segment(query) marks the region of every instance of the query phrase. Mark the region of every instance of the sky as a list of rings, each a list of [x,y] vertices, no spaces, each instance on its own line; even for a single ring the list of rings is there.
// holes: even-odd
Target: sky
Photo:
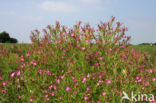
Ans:
[[[65,26],[71,27],[79,21],[81,21],[84,23],[89,23],[94,27],[96,27],[102,20],[102,22],[106,22],[110,19],[111,15],[116,17],[116,22],[118,21],[122,22],[124,26],[128,27],[128,32],[125,34],[132,37],[131,38],[130,43],[135,44],[144,43],[148,42],[149,43],[155,43],[156,41],[156,0],[0,0],[0,32],[1,32],[5,31],[9,33],[11,37],[17,38],[20,43],[29,43],[31,42],[29,37],[31,32],[32,31],[36,29],[42,31],[42,29],[46,28],[47,25],[55,25],[56,19],[58,22],[59,20],[62,25],[67,25]]]

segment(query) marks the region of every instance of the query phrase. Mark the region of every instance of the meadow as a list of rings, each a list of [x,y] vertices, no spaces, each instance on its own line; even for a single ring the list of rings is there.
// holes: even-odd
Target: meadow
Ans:
[[[156,79],[155,75],[156,69],[156,63],[155,59],[156,55],[156,46],[142,45],[130,45],[129,43],[130,37],[126,36],[127,27],[122,26],[120,22],[114,23],[115,18],[113,16],[110,21],[102,23],[98,25],[98,29],[94,30],[88,23],[81,27],[81,21],[74,25],[73,28],[69,28],[69,29],[65,26],[61,26],[59,22],[57,21],[55,26],[48,25],[43,31],[35,30],[30,36],[31,41],[32,39],[32,44],[0,44],[0,101],[3,103],[26,103],[30,102],[37,103],[121,103],[125,103],[148,102],[155,103],[156,87]],[[121,99],[123,95],[123,91],[129,95],[129,100],[124,99],[124,100]],[[138,94],[135,99],[130,96],[132,91]],[[141,97],[140,98],[140,94],[149,94],[145,96]],[[40,33],[44,33],[44,36],[40,36]]]

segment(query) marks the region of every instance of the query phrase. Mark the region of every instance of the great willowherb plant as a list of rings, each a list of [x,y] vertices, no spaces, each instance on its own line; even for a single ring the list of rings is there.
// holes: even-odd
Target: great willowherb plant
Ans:
[[[137,53],[135,49],[129,50],[128,47],[128,41],[130,37],[124,35],[128,28],[122,26],[120,22],[117,22],[117,25],[114,24],[115,17],[112,17],[111,21],[105,23],[101,22],[96,30],[88,24],[81,26],[81,21],[72,27],[74,28],[69,29],[65,26],[61,26],[59,22],[56,22],[56,26],[52,26],[48,25],[46,29],[43,29],[44,36],[42,38],[40,35],[40,31],[35,30],[30,36],[32,43],[29,47],[25,53],[17,55],[14,63],[16,64],[10,74],[8,79],[3,78],[0,74],[0,97],[3,102],[34,102],[49,103],[53,102],[70,103],[76,103],[80,102],[89,103],[107,103],[109,102],[116,103],[120,102],[122,95],[122,91],[126,91],[127,93],[131,93],[131,91],[146,93],[155,93],[155,84],[156,78],[154,74],[156,71],[152,67],[150,60],[148,60],[145,53]],[[5,55],[5,51],[1,49],[0,55]]]

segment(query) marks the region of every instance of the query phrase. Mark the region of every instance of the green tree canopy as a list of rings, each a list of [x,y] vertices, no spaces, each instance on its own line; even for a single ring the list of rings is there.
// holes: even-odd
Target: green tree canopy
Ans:
[[[5,32],[1,32],[0,35],[0,42],[3,43],[17,43],[19,41],[17,39],[13,38],[10,37],[8,33],[4,31]]]

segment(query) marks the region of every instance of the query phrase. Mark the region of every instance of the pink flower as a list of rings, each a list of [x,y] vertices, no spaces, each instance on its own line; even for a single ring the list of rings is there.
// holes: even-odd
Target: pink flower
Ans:
[[[77,44],[77,47],[80,47],[80,44]]]
[[[125,30],[128,31],[128,27],[125,27]]]
[[[61,40],[59,40],[58,43],[61,43]]]
[[[113,51],[111,50],[113,49],[109,48],[110,51]]]
[[[66,37],[67,36],[70,34],[66,33]]]
[[[16,74],[18,76],[22,73],[19,71],[17,71]]]
[[[1,89],[3,90],[1,91],[5,94],[6,94],[6,90]]]
[[[102,74],[99,74],[99,79],[103,78],[102,77]]]
[[[21,62],[25,61],[24,60],[23,56],[21,59]]]
[[[148,71],[151,73],[153,73],[153,70],[151,69]]]
[[[84,100],[88,100],[89,98],[90,97],[84,96]]]
[[[14,46],[14,45],[12,45],[11,47],[13,50]]]
[[[87,57],[85,58],[89,60],[91,58],[89,56],[85,56]]]
[[[73,85],[75,86],[73,87],[75,87],[79,84],[77,83]]]
[[[110,84],[111,82],[111,80],[107,80],[107,84]]]
[[[102,95],[105,96],[106,94],[106,92],[102,92]]]
[[[31,33],[30,36],[31,40],[33,36]]]
[[[0,77],[0,82],[2,79],[2,77]]]
[[[57,89],[56,85],[52,85],[52,87],[55,91]]]
[[[89,23],[86,23],[86,25],[89,25]]]
[[[66,87],[66,91],[72,91],[72,88],[68,87]]]
[[[82,47],[81,50],[85,50],[85,47]]]
[[[33,61],[29,62],[33,65]]]
[[[92,80],[96,79],[94,78],[96,77],[92,77]]]
[[[72,71],[70,70],[68,70],[69,75]]]
[[[38,72],[40,73],[38,74],[42,74],[42,70],[40,68]]]
[[[56,95],[55,94],[53,91],[51,94],[50,92],[51,96],[52,96]]]
[[[56,21],[56,24],[59,25],[60,25],[59,21]]]
[[[46,94],[45,96],[47,99],[48,95],[48,94]]]
[[[87,74],[87,78],[91,77],[90,76],[90,74]]]
[[[149,81],[147,81],[145,85],[148,86],[149,86]]]
[[[46,33],[46,30],[44,29],[41,30],[43,31],[41,32]],[[37,36],[36,34],[35,36]]]
[[[82,33],[83,36],[87,35],[85,34],[87,33]]]
[[[60,84],[60,80],[59,78],[56,82],[59,84]]]
[[[83,77],[82,83],[85,83],[86,81],[86,77]]]
[[[90,43],[90,40],[88,39],[87,38],[86,42]]]
[[[21,80],[23,80],[23,77],[21,77]]]
[[[74,37],[74,33],[73,34],[72,32],[71,37]]]
[[[50,100],[47,96],[46,100],[49,101]]]
[[[156,77],[155,77],[151,80],[153,80],[154,83],[156,81]]]
[[[101,80],[99,80],[97,84],[98,86],[104,81]]]
[[[142,90],[145,90],[145,86],[144,87],[143,85]]]
[[[29,101],[32,102],[34,100],[31,98],[29,98]]]
[[[101,28],[104,28],[105,26],[106,25],[101,25]]]
[[[104,65],[106,63],[104,62],[100,65]]]
[[[22,66],[21,64],[21,68],[24,68],[23,64]]]
[[[31,53],[27,53],[26,56],[29,56],[30,54]]]
[[[81,41],[80,40],[79,36],[78,38],[76,38],[77,41]]]
[[[83,21],[79,21],[79,24],[83,23],[81,22]]]
[[[112,68],[115,68],[115,65],[112,65]]]
[[[20,96],[17,98],[21,99],[21,96]]]
[[[18,83],[17,88],[20,88],[20,85]]]
[[[21,80],[18,78],[17,81],[18,82]]]
[[[86,91],[90,90],[90,87],[85,88],[88,90]]]
[[[100,43],[98,42],[100,41],[96,41],[96,44]]]
[[[44,73],[47,73],[47,70],[43,70]]]
[[[63,75],[59,78],[63,79],[65,75]]]
[[[75,83],[76,81],[76,80],[73,76],[72,79]]]
[[[142,80],[143,79],[138,79],[139,80],[136,82],[141,82]]]
[[[139,78],[137,75],[136,79],[138,80]]]
[[[96,63],[93,65],[98,66],[99,66],[99,63]]]
[[[60,100],[62,100],[62,96],[60,96]]]
[[[74,93],[77,94],[77,90],[75,90]]]
[[[7,84],[4,82],[2,82],[2,85],[5,87]]]
[[[12,73],[11,74],[12,79],[13,78],[15,74],[15,72],[14,72]]]
[[[33,64],[34,66],[38,64],[36,63],[35,61]]]
[[[87,87],[86,90],[90,93],[93,91],[89,88],[91,87]]]
[[[50,84],[49,89],[53,88],[52,84],[51,86]]]

